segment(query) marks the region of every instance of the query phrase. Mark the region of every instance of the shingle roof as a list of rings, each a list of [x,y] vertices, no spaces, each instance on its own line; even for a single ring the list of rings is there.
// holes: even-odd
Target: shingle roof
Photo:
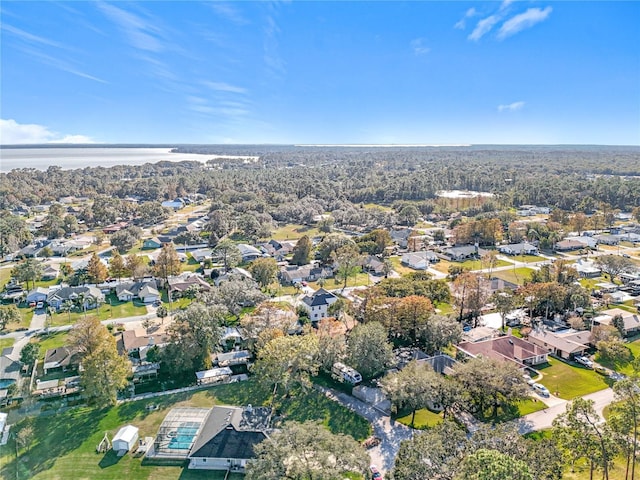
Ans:
[[[264,432],[267,426],[268,416],[268,409],[262,408],[245,409],[236,407],[217,406],[212,408],[193,446],[190,457],[218,458],[249,459],[254,457],[254,446],[268,437]]]

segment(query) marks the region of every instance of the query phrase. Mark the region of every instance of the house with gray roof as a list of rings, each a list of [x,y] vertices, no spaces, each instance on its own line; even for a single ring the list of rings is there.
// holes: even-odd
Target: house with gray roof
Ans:
[[[64,287],[49,293],[46,302],[47,300],[48,305],[58,310],[59,310],[66,301],[76,302],[83,294],[85,299],[82,308],[87,309],[95,308],[100,303],[104,303],[106,297],[98,288],[90,286],[77,286],[75,287]]]
[[[415,252],[403,254],[401,259],[401,263],[411,268],[418,270],[425,270],[429,268],[432,264],[436,263],[440,260],[438,256],[432,251],[418,251],[420,252]]]
[[[202,425],[188,456],[189,463],[187,468],[192,469],[225,470],[224,471],[244,472],[247,462],[255,457],[254,447],[259,443],[268,438],[267,431],[270,418],[270,409],[263,407],[250,407],[214,406],[209,413],[205,421]]]
[[[122,283],[115,286],[115,292],[119,301],[129,301],[138,298],[144,303],[152,303],[160,299],[161,295],[159,291],[155,280],[146,280],[146,281]]]
[[[444,250],[444,254],[449,257],[450,260],[455,261],[463,261],[467,259],[474,258],[479,258],[487,252],[473,245],[465,245],[467,246],[453,247]]]
[[[309,314],[309,318],[313,323],[323,318],[328,317],[328,310],[329,306],[337,301],[338,297],[334,294],[322,288],[310,295],[303,297],[301,305],[306,309]]]
[[[499,252],[509,255],[538,255],[538,248],[534,245],[525,242],[523,243],[512,244],[500,246],[498,249]]]

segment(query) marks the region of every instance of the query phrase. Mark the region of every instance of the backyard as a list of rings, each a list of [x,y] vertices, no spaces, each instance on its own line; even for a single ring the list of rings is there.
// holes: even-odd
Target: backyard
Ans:
[[[59,312],[51,315],[51,326],[58,326],[74,324],[84,317],[97,317],[100,321],[135,316],[145,315],[147,312],[146,306],[138,300],[124,302],[120,302],[112,293],[106,297],[106,303],[102,304],[98,309],[89,309],[85,312],[79,310],[79,307],[74,307],[72,311],[68,312]]]
[[[107,431],[112,438],[120,427],[130,423],[139,428],[141,438],[155,435],[160,424],[169,410],[176,406],[210,407],[215,404],[244,405],[264,405],[269,403],[269,394],[253,381],[223,385],[200,391],[165,396],[153,399],[125,403],[113,408],[101,409],[82,407],[51,415],[48,411],[33,419],[33,430],[39,434],[34,436],[30,450],[18,450],[20,460],[16,460],[16,451],[13,436],[7,446],[0,450],[0,477],[23,479],[29,478],[53,480],[72,479],[76,480],[147,479],[175,480],[208,479],[223,479],[225,475],[219,475],[212,472],[192,472],[180,467],[158,466],[143,464],[142,458],[128,454],[119,459],[110,452],[106,454],[96,454],[96,448]],[[333,402],[314,390],[286,399],[279,408],[280,420],[318,420],[334,432],[348,433],[361,440],[370,435],[370,426],[366,421],[349,410]],[[159,406],[158,410],[150,411],[145,408],[152,403]],[[243,476],[229,476],[230,480],[237,480]]]
[[[595,360],[603,366],[608,368],[619,372],[624,374],[628,376],[632,374],[633,372],[632,362],[618,363],[615,364],[607,360],[602,359],[599,354],[596,354]],[[637,338],[636,340],[630,343],[626,343],[625,346],[628,347],[632,354],[632,358],[635,359],[640,356],[640,338]]]
[[[517,267],[519,268],[509,269],[493,272],[492,276],[514,284],[520,285],[524,284],[526,280],[530,279],[533,270],[527,267]]]
[[[310,238],[316,236],[320,234],[318,228],[295,224],[288,224],[273,231],[271,238],[278,240],[296,240],[300,238],[305,235],[309,236]]]
[[[607,388],[609,386],[605,381],[605,377],[588,368],[571,366],[564,362],[554,358],[549,358],[549,362],[546,366],[536,367],[543,375],[543,379],[538,382],[545,386],[553,394],[563,399],[569,400]]]

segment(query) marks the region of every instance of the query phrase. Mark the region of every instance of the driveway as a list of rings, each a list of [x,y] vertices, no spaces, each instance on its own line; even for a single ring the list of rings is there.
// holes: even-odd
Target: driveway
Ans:
[[[324,393],[329,398],[337,402],[353,411],[369,421],[373,428],[374,434],[382,440],[378,446],[368,450],[371,458],[371,463],[375,465],[384,473],[392,469],[401,442],[412,438],[414,430],[398,422],[393,421],[387,416],[375,409],[371,406],[345,393],[316,385],[315,388]]]
[[[561,399],[557,399],[561,402],[554,402],[554,406],[549,406],[545,409],[525,416],[515,421],[518,425],[520,433],[523,434],[552,427],[553,420],[566,411],[566,407],[569,402]],[[583,396],[584,399],[594,401],[594,408],[604,421],[603,409],[612,402],[614,398],[614,394],[612,388],[608,388],[597,392]]]

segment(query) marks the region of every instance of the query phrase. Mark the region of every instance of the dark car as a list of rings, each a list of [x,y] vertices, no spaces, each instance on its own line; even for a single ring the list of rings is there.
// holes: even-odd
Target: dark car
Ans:
[[[370,467],[371,475],[371,479],[374,480],[381,480],[383,479],[382,475],[375,465],[371,465]]]

